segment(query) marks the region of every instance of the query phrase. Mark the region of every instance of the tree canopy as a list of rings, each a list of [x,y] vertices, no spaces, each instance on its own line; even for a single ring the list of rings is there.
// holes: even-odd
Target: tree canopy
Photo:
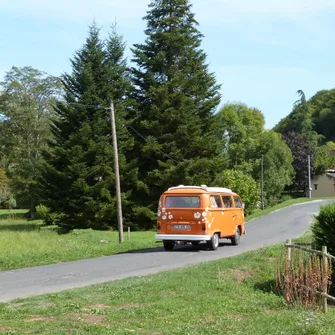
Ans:
[[[31,67],[22,67],[24,68],[13,67],[10,71],[6,73],[4,80],[0,85],[2,89],[2,93],[0,99],[2,121],[0,137],[2,160],[3,165],[6,169],[8,174],[11,178],[11,185],[17,199],[21,201],[21,205],[29,206],[33,215],[35,205],[37,205],[40,199],[38,178],[40,173],[40,167],[43,160],[41,156],[43,151],[47,149],[49,141],[51,137],[50,127],[50,122],[54,115],[54,111],[53,106],[60,95],[62,87],[59,79]]]
[[[197,28],[198,24],[191,10],[191,6],[188,0],[153,0],[150,5],[145,19],[147,23],[145,44],[135,44],[132,50],[134,54],[132,72],[132,78],[135,89],[136,111],[132,125],[141,136],[136,142],[135,149],[138,157],[139,177],[142,185],[135,197],[143,199],[144,214],[149,214],[149,217],[142,216],[144,220],[153,222],[160,192],[172,184],[180,184],[186,181],[195,182],[201,179],[212,181],[211,160],[216,156],[216,139],[212,130],[214,113],[220,101],[219,87],[213,74],[209,72],[205,53],[201,48],[202,35]]]
[[[115,177],[111,136],[110,117],[107,109],[112,99],[115,104],[118,123],[118,133],[120,153],[120,168],[124,190],[123,194],[125,205],[127,205],[127,185],[131,185],[134,177],[131,168],[126,167],[125,153],[132,145],[132,139],[126,127],[128,102],[125,98],[129,95],[131,88],[123,55],[125,45],[122,40],[115,32],[104,43],[99,36],[99,30],[94,23],[89,30],[89,35],[83,47],[77,52],[72,60],[72,73],[63,75],[62,79],[65,89],[65,102],[59,102],[56,109],[57,117],[53,124],[54,140],[51,145],[51,150],[46,156],[46,165],[44,171],[44,191],[46,195],[45,204],[50,208],[52,212],[58,214],[57,224],[67,229],[84,228],[105,229],[109,226],[116,227],[115,184]]]

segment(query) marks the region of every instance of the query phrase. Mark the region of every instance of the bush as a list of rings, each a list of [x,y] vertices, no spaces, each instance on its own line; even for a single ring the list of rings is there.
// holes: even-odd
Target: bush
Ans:
[[[321,249],[323,246],[327,246],[328,252],[333,255],[335,255],[335,238],[334,240],[335,232],[335,203],[326,205],[322,206],[321,205],[319,214],[315,217],[315,221],[312,227],[313,238],[315,245],[317,249]]]
[[[42,219],[44,224],[48,226],[50,225],[54,225],[57,217],[57,214],[50,212],[50,209],[47,207],[43,205],[38,205],[36,208],[36,213],[37,211],[38,218]]]
[[[258,186],[255,180],[251,176],[246,174],[241,171],[235,170],[226,170],[220,174],[216,176],[214,183],[215,186],[222,187],[226,187],[231,189],[240,195],[242,200],[245,205],[245,214],[249,215],[257,208],[257,204],[259,200]]]
[[[312,226],[313,240],[313,248],[321,250],[322,246],[327,246],[327,250],[329,254],[335,256],[335,238],[334,240],[335,232],[335,203],[326,205],[322,206],[321,205],[319,214],[315,217],[315,221]],[[335,271],[333,271],[332,278],[332,294],[335,290]]]

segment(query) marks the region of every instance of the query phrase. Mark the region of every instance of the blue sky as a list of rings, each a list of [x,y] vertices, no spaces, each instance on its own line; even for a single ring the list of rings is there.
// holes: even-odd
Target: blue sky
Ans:
[[[266,128],[271,128],[291,111],[293,103],[298,99],[296,91],[302,89],[308,98],[320,90],[334,88],[335,74],[334,62],[335,56],[335,0],[191,0],[194,12],[199,23],[199,29],[204,35],[202,46],[208,55],[207,60],[211,70],[216,76],[218,83],[222,84],[222,104],[229,102],[241,102],[261,110],[265,116]],[[110,27],[116,20],[118,33],[122,34],[128,46],[126,56],[131,59],[130,47],[135,43],[143,43],[146,22],[142,20],[146,13],[150,0],[9,0],[0,0],[0,82],[12,66],[31,66],[55,76],[71,71],[70,60],[76,50],[82,46],[87,36],[88,26],[94,19],[101,28],[102,38],[110,31]]]

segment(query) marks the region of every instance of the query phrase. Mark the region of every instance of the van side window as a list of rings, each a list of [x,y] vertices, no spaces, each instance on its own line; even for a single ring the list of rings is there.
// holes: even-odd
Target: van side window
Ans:
[[[217,195],[211,195],[210,198],[210,203],[212,208],[222,208],[221,196]]]
[[[232,205],[232,197],[230,196],[223,196],[224,208],[230,208],[234,207]]]
[[[235,207],[238,208],[242,208],[242,203],[239,197],[238,196],[234,196]]]

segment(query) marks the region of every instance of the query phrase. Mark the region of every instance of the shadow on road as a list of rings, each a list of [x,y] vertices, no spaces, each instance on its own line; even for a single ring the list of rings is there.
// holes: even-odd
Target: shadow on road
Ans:
[[[140,254],[147,253],[168,252],[173,253],[194,252],[207,251],[211,251],[203,241],[199,245],[195,246],[191,244],[183,244],[175,245],[174,249],[171,251],[166,251],[163,246],[159,247],[150,249],[140,250],[135,250],[127,252],[126,251],[127,254],[136,253],[142,253]],[[233,245],[229,242],[221,242],[220,240],[219,248],[226,246],[229,247]],[[119,254],[124,254],[124,252],[123,252]]]

